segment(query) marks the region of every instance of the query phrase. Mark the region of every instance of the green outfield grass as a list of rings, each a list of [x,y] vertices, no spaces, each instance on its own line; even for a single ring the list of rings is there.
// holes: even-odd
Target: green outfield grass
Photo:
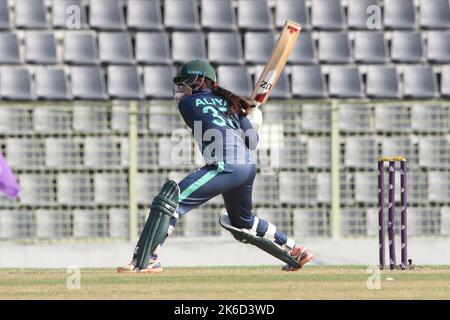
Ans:
[[[171,299],[333,299],[450,299],[450,266],[442,266],[424,267],[418,270],[400,271],[382,271],[380,278],[381,290],[369,290],[367,286],[368,276],[365,266],[309,266],[297,272],[287,273],[281,272],[279,267],[255,267],[177,268],[166,268],[161,274],[117,274],[114,269],[81,269],[81,288],[73,290],[67,289],[67,279],[69,275],[62,269],[0,269],[0,299]]]

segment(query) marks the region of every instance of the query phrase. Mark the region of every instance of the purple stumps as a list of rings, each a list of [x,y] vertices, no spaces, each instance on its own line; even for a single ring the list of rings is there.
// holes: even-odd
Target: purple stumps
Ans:
[[[380,269],[384,270],[386,265],[385,262],[385,224],[384,201],[384,161],[378,161],[378,191],[379,213],[378,217],[379,247],[379,257]]]
[[[389,184],[388,207],[388,232],[389,244],[390,266],[390,270],[394,270],[396,266],[395,240],[395,161],[389,161]]]
[[[402,160],[404,161],[400,161],[401,177],[401,181],[400,185],[401,189],[401,269],[408,269],[407,246],[407,205],[408,207],[407,200],[407,164],[406,160]]]

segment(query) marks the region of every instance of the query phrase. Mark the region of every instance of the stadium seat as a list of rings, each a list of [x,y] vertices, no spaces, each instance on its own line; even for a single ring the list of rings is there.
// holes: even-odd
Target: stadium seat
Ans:
[[[138,169],[153,169],[158,166],[158,141],[153,137],[144,137],[138,139]],[[124,144],[122,143],[122,151],[124,155],[124,147],[123,149]],[[126,152],[125,155],[126,157]]]
[[[331,139],[328,137],[307,137],[307,167],[315,169],[329,169],[331,161]]]
[[[97,169],[116,168],[120,167],[121,162],[120,149],[120,143],[112,137],[86,137],[84,140],[84,166],[91,168]]]
[[[39,209],[35,211],[35,219],[36,237],[44,239],[52,239],[67,238],[71,236],[71,220],[70,213],[66,210],[55,210]]]
[[[345,155],[344,160],[345,166],[349,168],[364,169],[374,169],[374,158],[375,160],[377,155],[376,150],[376,145],[374,139],[369,136],[360,137],[356,136],[347,136],[345,144]]]
[[[26,60],[28,63],[41,64],[54,64],[58,63],[56,49],[56,44],[55,39],[53,33],[49,32],[28,32],[25,39],[26,55]]]
[[[46,15],[46,10],[44,0],[35,0],[31,1],[27,0],[15,0],[15,7],[16,27],[26,29],[45,29],[48,27]]]
[[[21,209],[10,209],[6,210],[0,210],[0,239],[20,239],[29,238],[33,236],[32,226],[33,224],[33,212],[29,210]]]
[[[102,32],[98,34],[99,44],[99,53],[100,59],[102,63],[111,64],[133,64],[133,52],[129,33],[125,32]]]
[[[202,0],[201,7],[202,11],[202,15],[201,20],[202,28],[207,30],[222,31],[229,31],[237,29],[236,24],[236,18],[233,6],[231,0],[217,0],[213,2],[206,0]]]
[[[178,30],[198,30],[200,27],[199,22],[198,5],[197,0],[167,0],[163,3],[165,4],[164,11],[164,24],[166,28]]]
[[[6,146],[7,158],[12,167],[22,169],[42,169],[44,166],[45,154],[43,142],[40,138],[10,138],[12,137],[6,139]]]
[[[136,59],[138,63],[149,64],[170,64],[171,62],[169,45],[169,41],[167,33],[163,32],[139,32],[135,34],[136,43],[135,47],[136,53]]]
[[[446,31],[429,31],[427,37],[427,58],[430,63],[442,63],[440,64],[450,63],[450,32]]]
[[[443,97],[450,97],[450,65],[446,65],[442,67],[441,84],[441,93]]]
[[[415,9],[413,0],[398,0],[394,1],[384,1],[384,25],[386,29],[413,29],[415,26]]]
[[[450,207],[441,207],[441,223],[440,234],[443,236],[450,236]]]
[[[60,68],[42,68],[37,71],[35,76],[36,90],[36,95],[38,99],[45,100],[70,100],[67,89],[67,78],[64,69]]]
[[[257,174],[253,186],[252,199],[253,203],[260,204],[270,204],[279,203],[279,190],[278,177],[275,175],[263,175]]]
[[[364,32],[360,31],[355,34],[354,45],[354,55],[356,63],[371,63],[369,64],[378,63],[384,63],[388,62],[388,49],[385,40],[383,32]]]
[[[412,207],[408,209],[408,237],[424,237],[438,234],[440,230],[439,219],[440,210],[436,208],[428,207]]]
[[[296,134],[300,132],[300,124],[301,120],[300,113],[300,108],[296,105],[283,105],[283,112],[279,112],[280,110],[280,105],[275,103],[273,105],[269,102],[264,105],[264,115],[265,121],[269,124],[268,129],[273,130],[278,130],[281,126],[282,132]],[[271,132],[270,135],[276,132]],[[272,138],[276,138],[275,136]]]
[[[436,76],[430,66],[409,66],[405,68],[403,73],[404,93],[405,98],[435,98],[439,96],[437,85],[437,81]]]
[[[0,30],[6,29],[10,29],[11,27],[9,13],[8,0],[0,0]]]
[[[53,181],[54,177],[48,174],[47,175],[37,174],[22,174],[18,176],[21,189],[20,203],[25,205],[36,206],[47,206],[55,204],[55,190]]]
[[[334,30],[343,29],[345,25],[343,14],[343,9],[341,6],[341,1],[320,0],[316,0],[312,2],[311,12],[312,10],[312,25],[314,29],[330,30]]]
[[[2,68],[0,71],[0,95],[3,100],[34,100],[35,98],[31,88],[31,78],[30,74],[26,68]]]
[[[350,67],[332,66],[329,77],[329,90],[330,96],[341,98],[354,98],[363,97],[361,78],[357,67]]]
[[[400,94],[399,83],[400,81],[395,67],[383,66],[372,66],[368,68],[367,76],[366,95],[371,98],[399,98]]]
[[[278,28],[282,28],[286,20],[289,20],[297,22],[302,26],[302,30],[309,30],[311,27],[310,17],[304,0],[277,0],[275,10],[275,26]]]
[[[443,137],[427,136],[421,136],[418,141],[419,151],[419,166],[426,168],[433,169],[448,169],[450,166],[450,142]]]
[[[355,172],[354,177],[354,194],[356,203],[361,203],[374,205],[377,204],[377,194],[378,196],[377,190],[374,186],[374,182],[377,178],[376,172]]]
[[[71,74],[72,94],[74,99],[81,100],[107,100],[105,77],[103,69],[98,67],[77,66],[71,68]]]
[[[115,99],[141,99],[142,96],[141,91],[141,83],[136,66],[131,65],[129,66],[108,66],[108,91],[110,98]]]
[[[347,33],[343,32],[321,32],[319,36],[319,59],[321,63],[328,63],[332,64],[345,63],[350,63],[352,60],[350,49],[350,45]]]
[[[292,224],[291,211],[287,208],[256,208],[256,214],[259,218],[267,221],[275,225],[278,230],[286,234],[287,236],[291,236],[293,233],[292,228]]]
[[[292,67],[292,94],[297,97],[308,98],[324,98],[328,96],[328,93],[326,88],[325,77],[321,71],[321,66],[300,66],[296,65]]]
[[[293,209],[293,235],[298,238],[321,237],[330,237],[330,223],[329,214],[325,210],[321,209]]]
[[[288,59],[288,63],[293,64],[316,64],[318,60],[317,57],[315,41],[312,37],[312,33],[307,31],[302,31],[296,42],[296,43]]]
[[[128,102],[124,101],[118,101],[113,103],[111,117],[111,129],[116,132],[127,133],[129,129],[129,106]],[[139,132],[146,131],[146,118],[148,114],[148,107],[146,106],[138,105],[137,116],[137,124]]]
[[[316,192],[316,188],[315,179],[307,173],[280,172],[279,175],[280,198],[280,202],[289,204],[308,205],[312,205],[317,203],[315,198]]]
[[[367,225],[365,213],[364,209],[358,208],[345,208],[340,210],[340,235],[345,238],[346,237],[352,238],[357,237],[361,237],[366,236],[367,232]]]
[[[243,64],[244,62],[241,41],[241,37],[239,33],[235,32],[210,32],[208,35],[208,59],[211,63],[218,64]]]
[[[373,130],[373,119],[371,109],[370,107],[363,105],[339,105],[339,130],[343,132],[349,132],[347,133],[358,132],[369,132]]]
[[[381,139],[381,155],[401,155],[405,157],[408,161],[408,167],[412,168],[417,166],[418,160],[417,155],[415,151],[415,147],[412,142],[409,136],[403,137],[405,136],[393,136],[395,137],[389,136],[390,137],[383,136]]]
[[[400,63],[419,63],[424,60],[423,47],[422,40],[420,32],[398,31],[394,31],[392,35],[391,46],[391,58],[393,62]]]
[[[95,34],[91,32],[67,32],[64,37],[64,61],[69,64],[80,65],[90,65],[99,63],[97,45],[96,41]]]
[[[272,17],[270,11],[267,0],[249,0],[245,1],[238,1],[238,27],[245,30],[252,30],[256,31],[267,30],[271,30],[273,25]]]
[[[302,116],[301,119],[301,131],[312,132],[318,133],[329,132],[331,125],[331,105],[325,105],[303,104],[301,111]]]
[[[246,32],[244,38],[245,36],[245,59],[247,63],[254,64],[265,64],[269,59],[275,44],[274,34],[271,32]]]
[[[246,66],[219,66],[217,69],[217,74],[220,85],[238,95],[245,97],[249,97],[252,89],[251,84],[251,80],[250,75]]]
[[[139,191],[136,196],[138,203],[144,205],[149,205],[152,201],[154,197],[158,194],[160,190],[162,185],[164,184],[165,180],[164,176],[156,172],[154,173],[138,173],[136,177],[136,187]]]
[[[331,193],[332,187],[332,183],[331,176],[330,172],[318,172],[315,176],[315,181],[317,185],[317,191],[314,197],[318,203],[323,204],[331,204],[332,198]],[[341,204],[345,205],[349,205],[353,204],[353,194],[351,188],[351,176],[347,174],[341,173],[339,178],[340,194],[340,200]]]
[[[450,29],[450,9],[448,0],[421,0],[420,7],[420,25],[422,29]]]
[[[45,143],[46,157],[45,164],[48,168],[65,169],[76,169],[81,168],[82,164],[82,152],[81,145],[80,141],[70,138],[58,138],[50,137],[45,139]]]
[[[148,115],[148,127],[151,132],[160,133],[170,134],[175,130],[179,129],[183,127],[183,121],[179,115],[178,109],[176,106],[158,105],[150,105]]]
[[[107,225],[107,213],[103,210],[99,209],[95,210],[89,209],[74,209],[73,212],[73,238],[99,238],[107,236],[108,232]]]
[[[144,86],[145,96],[150,98],[154,98],[169,99],[173,98],[173,78],[175,74],[174,66],[146,66],[144,69]]]
[[[110,208],[108,214],[109,212],[109,232],[108,236],[112,238],[127,239],[129,238],[129,210],[120,208]]]
[[[192,211],[185,215],[182,215],[184,220],[183,223],[183,235],[188,237],[207,236],[220,236],[222,227],[221,229],[219,222],[219,218],[220,210],[218,209],[207,207],[200,207]]]
[[[197,59],[206,59],[206,47],[204,34],[200,32],[173,32],[172,37],[172,58],[174,62],[179,63],[185,63],[192,60]]]
[[[162,30],[163,28],[161,8],[161,4],[160,0],[129,0],[127,8],[127,23],[128,29],[135,30]]]
[[[372,26],[368,24],[369,20],[371,23],[376,22],[368,19],[373,14],[371,10],[369,10],[371,6],[375,6],[380,7],[380,4],[378,0],[348,0],[348,10],[347,8],[348,16],[348,28],[351,29],[361,30],[376,29],[381,29],[382,27],[381,22]]]
[[[162,137],[158,138],[158,163],[159,167],[164,168],[176,169],[179,168],[188,167],[193,165],[192,158],[192,152],[193,146],[192,142],[190,138],[190,131],[185,130],[184,134],[178,137],[181,139],[177,141],[172,137]]]
[[[90,26],[94,29],[109,31],[124,30],[125,26],[122,2],[118,0],[91,0],[89,8],[90,14],[89,20],[90,22]]]
[[[411,106],[411,123],[413,131],[421,133],[442,133],[447,132],[448,128],[448,121],[449,117],[448,113],[443,106],[439,105],[422,105],[419,104]]]
[[[376,106],[375,111],[375,129],[380,132],[386,132],[384,133],[393,132],[408,132],[411,130],[411,126],[408,109],[403,106],[381,105],[381,104]]]
[[[292,97],[290,89],[290,85],[288,76],[287,76],[286,72],[282,72],[275,86],[274,87],[272,92],[270,96],[271,99],[288,99]],[[255,81],[254,86],[258,80],[264,69],[265,65],[258,65],[255,69],[254,77]]]
[[[9,134],[16,134],[31,133],[33,130],[33,126],[31,114],[27,108],[19,108],[3,106],[0,109],[0,133],[8,135]]]
[[[0,64],[20,64],[21,60],[19,48],[19,43],[18,38],[16,33],[1,32],[0,35]]]
[[[52,22],[53,28],[66,29],[82,29],[86,28],[87,24],[87,16],[86,9],[81,0],[52,0]],[[81,17],[79,16],[81,13]]]
[[[60,204],[77,206],[82,205],[92,205],[94,199],[94,195],[91,176],[87,173],[59,173],[57,177],[57,195],[58,203]]]
[[[70,111],[59,106],[55,108],[56,107],[46,107],[42,106],[33,110],[33,128],[35,132],[40,133],[69,133],[71,130],[71,121],[72,117]]]
[[[429,187],[428,200],[433,202],[444,203],[448,203],[450,198],[450,173],[448,172],[430,171],[428,174]]]
[[[99,204],[108,205],[128,205],[128,187],[127,176],[123,174],[115,173],[94,173],[95,203]]]
[[[73,130],[77,132],[92,133],[100,133],[108,131],[108,118],[107,109],[103,106],[86,106],[80,105],[73,109],[72,116]]]

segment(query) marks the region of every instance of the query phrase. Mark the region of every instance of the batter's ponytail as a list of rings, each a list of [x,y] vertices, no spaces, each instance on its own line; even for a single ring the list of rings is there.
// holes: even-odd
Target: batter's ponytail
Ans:
[[[237,112],[242,116],[247,116],[249,111],[252,106],[248,101],[241,97],[219,86],[217,83],[213,82],[211,85],[212,92],[217,95],[225,99],[228,103],[228,114],[233,114]]]

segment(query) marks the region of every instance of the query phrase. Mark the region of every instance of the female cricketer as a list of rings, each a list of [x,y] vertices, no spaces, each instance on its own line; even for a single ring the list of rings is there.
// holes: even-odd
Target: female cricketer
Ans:
[[[162,267],[157,253],[166,238],[171,234],[179,216],[188,212],[220,194],[223,196],[225,207],[228,215],[220,218],[220,225],[232,233],[238,241],[252,244],[287,263],[281,270],[288,271],[296,271],[313,259],[314,255],[306,248],[297,244],[268,221],[257,217],[252,212],[252,190],[256,172],[256,161],[255,152],[259,137],[258,130],[262,122],[262,115],[259,109],[251,105],[244,99],[218,86],[214,69],[206,60],[194,60],[182,66],[178,74],[174,79],[174,97],[178,104],[178,109],[186,124],[191,130],[204,158],[206,165],[194,171],[177,184],[172,180],[167,181],[152,202],[149,216],[135,249],[131,263],[118,268],[118,272],[141,273],[162,272]]]

